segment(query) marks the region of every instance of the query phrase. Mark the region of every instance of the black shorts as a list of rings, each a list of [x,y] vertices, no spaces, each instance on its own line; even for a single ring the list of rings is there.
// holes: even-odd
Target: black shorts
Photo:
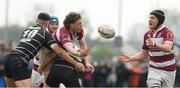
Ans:
[[[68,63],[64,64],[66,63],[60,64],[62,63],[57,64],[59,63],[54,62],[54,64],[53,64],[51,69],[48,75],[46,82],[47,85],[51,87],[59,87],[59,84],[62,83],[66,86],[64,87],[80,87],[79,78],[79,73],[72,67],[71,67],[70,63],[68,66]]]
[[[10,78],[14,79],[15,81],[20,80],[26,79],[30,78],[30,74],[28,70],[28,64],[26,64],[23,60],[19,58],[15,55],[8,55],[3,58],[6,59],[5,64],[5,75]]]

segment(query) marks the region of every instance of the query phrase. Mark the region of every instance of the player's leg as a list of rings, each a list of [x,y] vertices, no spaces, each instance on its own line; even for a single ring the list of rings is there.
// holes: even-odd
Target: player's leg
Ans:
[[[74,71],[72,70],[71,74],[68,74],[68,75],[65,82],[63,84],[67,86],[65,87],[80,87],[79,77],[79,73],[75,70]]]
[[[50,71],[46,80],[46,84],[50,87],[59,87],[60,83],[60,80],[63,81],[58,77],[63,76],[60,72],[61,72],[61,68],[55,67],[57,66],[52,66],[51,70]],[[60,74],[59,75],[59,73],[60,73]]]
[[[162,86],[162,87],[173,88],[174,86],[175,79],[176,73],[176,71],[171,71],[173,72],[167,71],[165,72],[164,73],[164,79],[163,77],[164,82]]]
[[[151,78],[147,80],[147,82],[148,88],[161,88],[162,86],[162,82],[156,79]]]
[[[17,81],[15,81],[16,86],[21,87],[31,87],[31,83],[30,78],[26,79]]]
[[[149,88],[161,88],[162,86],[163,81],[162,80],[161,70],[160,70],[153,68],[149,67],[148,72],[147,85]]]
[[[7,88],[10,87],[16,87],[16,86],[13,79],[6,76],[5,75],[6,86]]]
[[[50,70],[53,62],[50,62],[46,68],[45,67],[44,76],[44,80],[45,78],[44,84],[44,88],[47,88],[49,86],[46,84],[46,80],[48,76]]]
[[[66,88],[64,84],[61,83],[59,86],[59,88]]]
[[[5,77],[6,87],[10,87],[8,88],[12,87],[16,87],[15,82],[10,73],[11,73],[10,70],[10,64],[12,63],[10,63],[12,59],[13,59],[11,55],[8,55],[3,58],[5,60],[4,64],[5,62],[4,67],[5,65],[4,73],[5,71]]]
[[[31,80],[31,85],[34,87],[41,87],[43,85],[44,81],[44,76],[45,75],[41,74],[33,69],[32,71]]]
[[[5,70],[6,76],[13,79],[14,80],[17,87],[23,87],[21,86],[28,87],[29,87],[31,82],[30,81],[30,74],[28,70],[28,64],[27,64],[22,60],[16,56],[14,55],[10,56],[10,57],[5,64]]]

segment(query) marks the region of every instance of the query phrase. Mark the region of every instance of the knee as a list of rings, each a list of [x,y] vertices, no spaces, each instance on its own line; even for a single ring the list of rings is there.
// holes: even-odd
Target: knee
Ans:
[[[148,88],[161,88],[161,82],[158,80],[154,79],[151,79],[147,80],[147,82]]]

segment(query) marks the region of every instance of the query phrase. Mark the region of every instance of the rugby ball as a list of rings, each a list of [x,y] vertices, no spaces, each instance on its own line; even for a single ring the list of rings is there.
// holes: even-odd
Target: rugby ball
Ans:
[[[109,25],[105,24],[102,24],[104,25],[100,25],[98,28],[98,31],[100,35],[101,36],[107,39],[113,38],[115,36],[115,32],[114,28]]]

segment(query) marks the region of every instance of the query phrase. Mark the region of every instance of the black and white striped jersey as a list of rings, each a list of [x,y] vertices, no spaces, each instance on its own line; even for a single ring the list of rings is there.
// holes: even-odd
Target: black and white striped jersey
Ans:
[[[16,48],[9,53],[11,54],[15,54],[25,61],[27,64],[31,58],[32,60],[33,58],[42,47],[44,46],[48,49],[50,50],[50,45],[56,43],[54,39],[52,38],[51,34],[40,26],[38,25],[34,25],[36,26],[32,26],[24,30],[21,36],[21,38]]]

